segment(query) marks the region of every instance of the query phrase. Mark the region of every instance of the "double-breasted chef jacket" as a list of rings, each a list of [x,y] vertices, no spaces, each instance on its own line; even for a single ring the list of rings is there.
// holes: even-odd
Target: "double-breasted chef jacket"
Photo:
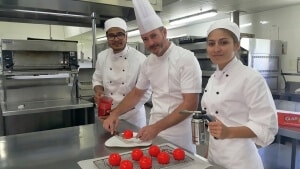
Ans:
[[[118,53],[114,54],[111,48],[106,49],[98,54],[95,71],[93,75],[93,87],[99,85],[104,87],[104,94],[112,97],[113,99],[112,108],[115,108],[132,89],[136,84],[142,63],[146,60],[146,56],[130,46],[126,45],[123,51]],[[119,119],[123,119],[139,127],[145,127],[146,123],[145,107],[144,106],[145,102],[149,100],[151,93],[149,89],[144,96],[140,101],[135,107],[135,108],[120,116]]]
[[[159,57],[153,54],[149,55],[142,67],[138,82],[136,87],[140,89],[147,89],[151,84],[152,92],[152,99],[153,107],[150,112],[151,114],[149,124],[152,124],[162,119],[175,110],[183,101],[182,93],[200,93],[202,89],[201,86],[201,75],[202,77],[200,66],[196,58],[192,52],[177,46],[172,43],[164,54],[165,55]],[[195,152],[195,145],[192,144],[191,116],[183,121],[159,133],[160,136],[192,152]]]
[[[277,117],[275,105],[269,88],[264,79],[259,73],[251,68],[244,65],[238,60],[235,58],[222,70],[217,70],[210,78],[204,91],[201,103],[203,109],[207,111],[207,113],[215,116],[228,127],[239,126],[245,126],[252,130],[256,134],[256,138],[214,139],[210,134],[209,144],[208,160],[229,169],[263,169],[263,165],[260,157],[258,153],[256,145],[263,146],[267,146],[273,141],[278,129]]]

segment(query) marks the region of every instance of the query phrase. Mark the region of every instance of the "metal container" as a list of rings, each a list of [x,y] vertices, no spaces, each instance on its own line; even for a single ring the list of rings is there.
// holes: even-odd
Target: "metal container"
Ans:
[[[280,79],[281,64],[282,50],[282,45],[283,45],[282,41],[278,40],[261,39],[251,38],[242,38],[241,41],[241,46],[240,59],[243,63],[244,64],[258,71],[265,79],[271,91],[272,90],[277,90],[281,88],[280,85],[281,84]]]
[[[209,122],[215,121],[215,117],[205,113],[207,112],[203,110],[201,111],[197,111],[181,110],[180,113],[185,114],[193,114],[191,122],[192,134],[192,140],[195,145],[200,145],[207,144],[208,142],[209,135],[208,134],[206,124]]]
[[[207,144],[208,137],[208,133],[206,131],[206,121],[200,113],[195,113],[192,118],[191,122],[192,132],[192,138],[193,144],[198,145],[202,145]]]
[[[73,41],[37,40],[22,40],[2,39],[1,44],[2,45],[3,69],[4,74],[8,72],[23,72],[27,71],[35,72],[35,74],[39,74],[41,70],[61,70],[68,71],[77,70],[78,66],[77,53],[77,42]]]

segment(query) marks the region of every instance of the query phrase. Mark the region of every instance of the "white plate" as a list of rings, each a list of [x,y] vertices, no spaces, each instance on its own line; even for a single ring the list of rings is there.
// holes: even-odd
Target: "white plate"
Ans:
[[[129,139],[124,139],[121,135],[119,136],[113,136],[110,138],[105,142],[105,146],[110,147],[135,147],[144,146],[148,146],[152,144],[152,141],[145,141],[145,142],[140,140],[134,137],[138,134],[135,132],[133,132],[133,138]]]

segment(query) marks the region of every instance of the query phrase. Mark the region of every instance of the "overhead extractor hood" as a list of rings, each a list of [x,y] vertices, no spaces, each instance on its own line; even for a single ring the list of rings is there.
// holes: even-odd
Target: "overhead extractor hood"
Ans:
[[[60,25],[72,26],[91,27],[91,19],[92,13],[96,13],[96,23],[97,27],[103,27],[104,21],[110,18],[115,17],[120,17],[126,20],[126,21],[130,21],[135,19],[132,2],[131,0],[0,0],[0,21],[31,23],[45,24]],[[162,0],[150,0],[151,3],[157,12],[162,10]]]

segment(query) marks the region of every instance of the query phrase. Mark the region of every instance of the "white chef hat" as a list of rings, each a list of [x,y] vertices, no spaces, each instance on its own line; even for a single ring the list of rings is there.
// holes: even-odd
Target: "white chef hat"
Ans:
[[[149,1],[150,0],[133,0],[134,10],[138,27],[141,35],[149,32],[155,29],[163,26],[162,20],[160,18],[155,12]]]
[[[110,28],[114,27],[118,27],[124,30],[125,31],[127,31],[127,26],[126,22],[123,19],[116,17],[114,18],[113,18],[106,20],[104,24],[104,29],[106,33]]]
[[[212,24],[209,28],[207,32],[207,37],[213,30],[221,28],[228,30],[234,34],[237,38],[239,41],[240,39],[240,30],[237,24],[229,21],[230,20],[220,20],[222,21],[217,21]]]

